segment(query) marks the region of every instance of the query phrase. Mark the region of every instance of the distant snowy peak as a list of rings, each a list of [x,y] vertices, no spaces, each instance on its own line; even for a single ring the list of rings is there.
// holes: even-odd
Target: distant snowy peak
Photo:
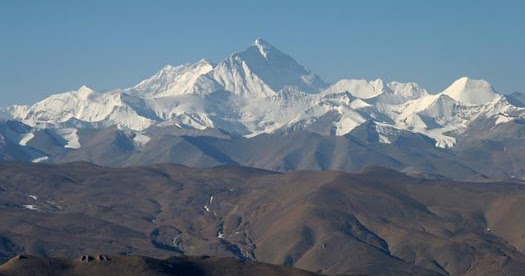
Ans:
[[[92,89],[85,85],[83,85],[77,91],[73,91],[69,92],[78,95],[79,98],[83,98],[85,99],[94,94],[96,94],[96,92]]]
[[[376,98],[379,103],[388,104],[400,104],[412,100],[418,99],[427,95],[428,95],[428,92],[415,83],[407,83],[391,82],[386,84],[380,79],[371,81],[365,80],[357,80],[343,79],[331,86],[322,93],[327,94],[344,92],[348,92],[353,96],[365,100]]]
[[[177,66],[167,65],[154,75],[131,88],[124,90],[125,93],[136,96],[148,98],[173,96],[192,93],[196,92],[195,89],[201,76],[206,74],[213,70],[215,64],[203,59],[196,63]]]
[[[254,44],[243,51],[232,55],[216,65],[206,60],[202,60],[194,64],[188,64],[174,67],[170,65],[163,68],[156,74],[133,87],[123,90],[124,93],[144,98],[152,98],[169,97],[186,94],[208,94],[220,90],[225,90],[242,97],[255,98],[274,96],[283,89],[288,89],[310,93],[317,93],[328,85],[317,76],[289,56],[285,54],[262,39],[257,39]]]
[[[273,50],[273,47],[268,43],[262,39],[261,38],[257,38],[254,44],[259,50],[260,54],[267,60],[268,60],[268,53]]]
[[[75,127],[81,125],[85,125],[105,127],[105,126],[116,125],[139,130],[143,129],[152,124],[151,120],[141,116],[134,110],[122,101],[122,95],[118,92],[98,93],[85,86],[83,86],[76,91],[72,91],[59,94],[53,95],[41,101],[30,107],[21,106],[14,108],[12,112],[14,119],[18,120],[33,127],[44,128],[50,128]]]
[[[393,82],[389,82],[387,86],[386,92],[379,96],[380,97],[380,101],[386,104],[392,104],[394,105],[401,104],[408,101],[419,99],[430,94],[426,90],[421,87],[416,83],[411,82],[407,83]]]
[[[483,80],[476,80],[465,77],[462,77],[454,82],[446,89],[442,93],[460,102],[465,104],[478,105],[486,104],[491,102],[500,97],[496,92],[492,86],[487,81]]]
[[[384,86],[383,81],[379,79],[372,81],[352,79],[344,79],[339,81],[333,85],[323,92],[325,94],[337,93],[342,92],[349,92],[353,96],[362,99],[370,99],[379,95],[384,92]]]
[[[99,97],[103,95],[84,85],[77,90],[70,91],[58,94],[53,95],[35,104],[29,108],[29,111],[34,110],[41,110],[42,114],[47,113],[47,115],[52,115],[52,117],[66,113],[70,112],[74,113],[79,111],[78,107],[84,105],[82,104],[87,104],[87,101],[95,100]],[[110,94],[103,94],[108,95]]]
[[[525,107],[525,92],[513,92],[513,93],[506,95],[505,96],[506,100],[511,104],[518,107]]]

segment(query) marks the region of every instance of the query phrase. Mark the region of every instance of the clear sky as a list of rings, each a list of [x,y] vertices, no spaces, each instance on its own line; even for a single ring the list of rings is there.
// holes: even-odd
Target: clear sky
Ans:
[[[229,1],[225,0],[205,1],[136,1],[96,0],[0,1],[0,106],[15,104],[31,104],[51,94],[77,89],[84,84],[100,92],[130,86],[151,75],[166,64],[176,65],[196,61],[204,57],[217,63],[233,52],[243,50],[260,36],[330,82],[343,78],[384,79],[418,83],[432,92],[439,92],[460,76],[487,79],[501,93],[525,91],[525,1],[485,1],[481,0],[429,1],[370,1],[351,1],[347,0],[311,1]]]

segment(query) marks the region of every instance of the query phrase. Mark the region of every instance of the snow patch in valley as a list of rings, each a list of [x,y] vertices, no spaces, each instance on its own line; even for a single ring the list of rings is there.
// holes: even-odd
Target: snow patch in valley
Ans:
[[[30,133],[32,132],[28,133],[27,133],[22,136],[19,142],[19,145],[23,146],[27,146],[27,143],[35,137],[34,133]]]
[[[77,134],[78,130],[73,128],[65,128],[63,129],[58,129],[57,128],[56,133],[66,141],[66,143],[63,148],[77,149],[81,149],[80,138]]]
[[[33,199],[34,200],[38,200],[38,197],[35,195],[25,195],[28,197]]]
[[[210,198],[208,204],[204,205],[203,208],[208,212],[212,211],[211,210],[211,205],[213,201],[213,196],[210,196]]]
[[[178,236],[173,237],[172,241],[172,245],[177,248],[179,248],[179,243],[181,242],[182,238],[181,239],[181,234],[176,235]]]
[[[49,157],[47,156],[42,156],[44,157],[40,157],[32,160],[31,162],[34,163],[38,163],[49,160]]]
[[[138,146],[142,146],[148,143],[151,139],[149,136],[139,133],[136,133],[135,137],[133,138],[134,144]]]
[[[348,133],[363,123],[367,121],[366,120],[360,116],[358,117],[351,116],[347,116],[343,118],[337,123],[336,124],[336,135],[342,136],[343,135]]]
[[[56,202],[52,201],[46,201],[46,203],[59,210],[63,209],[62,208],[62,206],[58,205]]]
[[[388,124],[380,123],[376,123],[376,130],[379,135],[379,142],[382,143],[387,144],[391,144],[393,141],[390,139],[398,136],[401,134],[402,130],[394,126]]]
[[[445,134],[442,133],[447,131],[440,132],[442,131],[436,130],[438,131],[431,131],[427,133],[427,136],[433,138],[436,142],[435,146],[441,148],[449,148],[453,147],[456,143],[456,138],[445,135]]]
[[[23,208],[31,210],[37,211],[41,210],[35,205],[22,205]]]
[[[392,142],[386,135],[380,134],[379,135],[379,142],[385,144],[391,144]]]

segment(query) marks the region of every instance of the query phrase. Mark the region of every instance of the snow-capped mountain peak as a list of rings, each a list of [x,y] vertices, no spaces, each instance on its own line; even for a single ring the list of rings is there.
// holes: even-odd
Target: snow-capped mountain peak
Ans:
[[[471,79],[467,77],[462,77],[454,82],[446,89],[442,93],[450,97],[455,100],[466,104],[477,105],[486,104],[498,98],[499,96],[494,89],[491,84],[484,80],[477,80]]]
[[[254,45],[258,48],[261,55],[267,60],[268,60],[268,52],[272,50],[273,47],[268,43],[261,38],[257,38],[254,43]]]
[[[95,91],[86,85],[82,85],[77,91],[79,93],[87,94],[95,92]]]
[[[217,66],[218,70],[231,75],[247,76],[254,79],[254,81],[259,80],[272,91],[277,92],[286,88],[291,88],[309,93],[316,93],[328,86],[323,80],[289,56],[259,37],[252,45],[242,52],[235,53]],[[223,83],[226,89],[239,86],[232,86],[230,81],[221,74],[215,74],[218,79]],[[269,95],[276,94],[266,92],[265,95]]]
[[[322,93],[326,94],[342,92],[348,91],[352,96],[362,99],[370,99],[376,97],[384,92],[384,85],[383,80],[379,79],[371,81],[360,79],[344,79],[339,81],[333,85]]]
[[[380,105],[387,104],[394,105],[421,98],[429,94],[428,92],[415,83],[406,83],[394,82],[386,83],[380,79],[373,80],[371,81],[359,79],[343,79],[334,84],[324,91],[323,94],[337,93],[345,91],[349,92],[353,96],[365,100],[375,99],[375,102]]]
[[[78,96],[85,99],[91,95],[97,93],[94,90],[85,85],[83,85],[75,92]]]

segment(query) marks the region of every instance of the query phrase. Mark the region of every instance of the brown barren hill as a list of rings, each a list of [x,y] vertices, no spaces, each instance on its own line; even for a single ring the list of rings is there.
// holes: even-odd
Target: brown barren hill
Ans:
[[[284,174],[243,167],[220,167],[201,169],[169,164],[124,168],[107,168],[81,162],[52,165],[5,162],[0,164],[0,260],[5,261],[19,254],[71,259],[83,255],[107,254],[115,256],[138,255],[163,260],[173,256],[196,256],[233,257],[243,262],[255,261],[298,268],[326,274],[401,275],[522,275],[525,270],[525,216],[525,186],[513,183],[471,183],[415,178],[388,169],[374,168],[359,173],[295,171]]]
[[[174,257],[164,260],[135,256],[109,256],[105,255],[89,256],[84,255],[76,259],[61,259],[18,255],[4,264],[0,266],[0,274],[16,276],[43,275],[76,275],[81,276],[102,275],[123,276],[144,275],[205,276],[240,275],[261,276],[314,276],[319,274],[289,267],[246,261],[242,261],[232,258],[188,257]]]

